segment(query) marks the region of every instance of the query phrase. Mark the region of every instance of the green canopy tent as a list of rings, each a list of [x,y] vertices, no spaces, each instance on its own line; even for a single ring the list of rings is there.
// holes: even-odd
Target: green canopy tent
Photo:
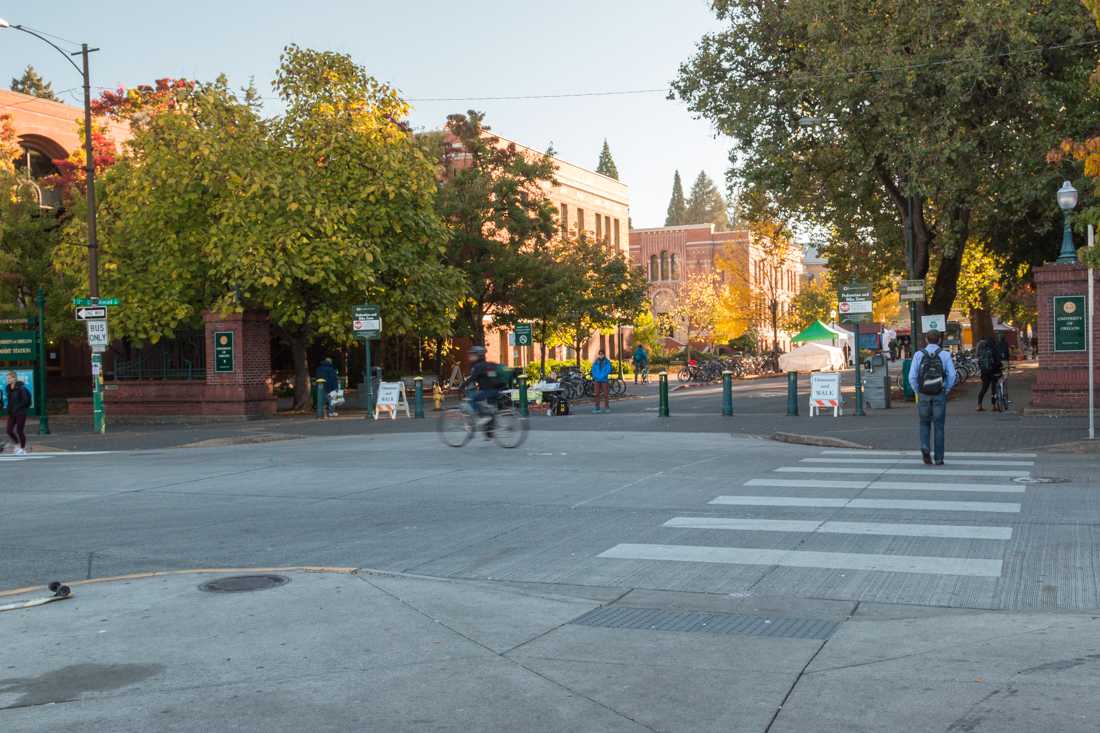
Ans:
[[[817,320],[797,335],[791,339],[792,344],[796,344],[810,342],[827,342],[835,345],[836,341],[843,338],[843,335],[821,321]]]

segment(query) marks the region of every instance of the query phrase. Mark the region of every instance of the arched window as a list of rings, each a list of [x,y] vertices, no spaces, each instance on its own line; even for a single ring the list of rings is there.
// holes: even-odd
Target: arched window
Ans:
[[[649,281],[657,281],[659,276],[658,265],[658,258],[655,254],[650,257],[649,268]]]
[[[660,255],[660,279],[663,281],[669,279],[668,256],[668,251],[662,251]]]
[[[672,254],[670,256],[670,260],[671,280],[679,280],[679,269],[676,255]]]

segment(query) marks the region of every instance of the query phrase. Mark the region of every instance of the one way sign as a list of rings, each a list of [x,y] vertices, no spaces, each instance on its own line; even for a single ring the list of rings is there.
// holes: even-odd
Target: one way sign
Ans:
[[[93,307],[80,307],[75,310],[75,314],[76,320],[84,321],[93,320],[101,320],[107,318],[107,311],[105,307],[91,306]]]

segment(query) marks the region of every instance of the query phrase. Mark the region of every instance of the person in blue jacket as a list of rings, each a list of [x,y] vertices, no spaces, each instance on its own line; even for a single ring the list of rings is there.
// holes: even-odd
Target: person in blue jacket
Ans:
[[[595,405],[593,413],[601,413],[601,400],[604,407],[603,412],[610,412],[609,405],[609,379],[612,369],[612,363],[606,358],[604,350],[599,350],[597,359],[593,362],[591,373],[594,383]]]

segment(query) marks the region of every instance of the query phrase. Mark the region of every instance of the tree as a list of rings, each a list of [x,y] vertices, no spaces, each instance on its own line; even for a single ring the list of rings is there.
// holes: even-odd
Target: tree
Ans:
[[[279,117],[264,120],[252,90],[238,98],[222,80],[178,90],[183,102],[134,119],[131,154],[106,171],[100,220],[103,288],[122,297],[124,304],[113,323],[117,335],[143,342],[172,336],[177,328],[196,325],[204,309],[228,311],[254,307],[269,311],[275,331],[290,343],[295,371],[295,404],[301,408],[309,399],[308,347],[320,336],[345,344],[351,340],[348,322],[353,305],[366,301],[379,302],[388,332],[415,333],[422,318],[446,322],[462,292],[457,272],[443,264],[444,229],[434,211],[435,169],[417,146],[405,123],[408,107],[393,89],[371,77],[346,55],[286,47],[273,85],[287,111]]]
[[[716,260],[716,268],[727,275],[728,289],[724,295],[720,305],[726,321],[738,323],[740,331],[750,328],[760,331],[765,328],[772,333],[772,351],[778,351],[778,333],[784,322],[783,308],[786,304],[786,295],[789,291],[788,278],[795,276],[790,267],[792,259],[798,251],[789,228],[782,222],[769,218],[760,218],[749,223],[750,244],[747,250],[728,246]],[[740,333],[726,333],[731,338]]]
[[[693,272],[680,285],[677,296],[670,313],[675,322],[685,329],[687,355],[690,359],[692,334],[705,344],[711,344],[718,321],[719,304],[723,289],[717,272]]]
[[[22,76],[11,80],[10,89],[15,92],[53,101],[60,101],[53,91],[52,84],[44,80],[32,66],[28,64]]]
[[[725,28],[702,39],[694,57],[682,66],[674,88],[690,106],[735,140],[730,172],[745,181],[746,188],[771,191],[780,212],[832,231],[839,246],[864,246],[868,242],[901,253],[912,198],[916,277],[925,278],[935,254],[938,265],[929,307],[938,312],[950,312],[967,242],[986,239],[1015,259],[1036,248],[1033,221],[1042,225],[1042,256],[1050,257],[1058,248],[1048,203],[1059,176],[1041,163],[1045,153],[1069,130],[1084,130],[1095,122],[1096,101],[1084,83],[1095,62],[1094,45],[1100,37],[1078,3],[990,3],[985,0],[941,0],[904,4],[881,0],[853,4],[842,0],[720,0],[712,4]]]
[[[694,183],[686,203],[685,223],[694,224],[714,224],[716,231],[722,231],[729,229],[729,219],[726,202],[714,183],[704,171],[700,171]]]
[[[449,230],[446,248],[447,262],[465,273],[467,296],[460,308],[459,319],[463,332],[480,345],[485,343],[484,328],[485,318],[499,312],[506,312],[513,302],[513,291],[520,276],[532,266],[530,259],[546,247],[558,230],[556,208],[545,193],[544,187],[552,184],[556,166],[550,154],[529,155],[491,135],[482,112],[471,111],[464,115],[449,115],[446,130],[465,153],[461,161],[445,156],[443,178],[438,197],[438,210]]]
[[[540,373],[545,374],[546,351],[548,346],[556,346],[563,328],[567,325],[563,320],[578,279],[584,277],[584,273],[575,271],[566,261],[564,245],[560,242],[555,242],[524,259],[525,268],[516,272],[510,302],[505,310],[500,310],[494,315],[495,323],[502,326],[513,326],[518,323],[534,322],[534,337],[540,344]]]
[[[618,180],[619,178],[617,167],[612,157],[610,149],[607,141],[605,138],[596,169],[597,172]]]
[[[557,305],[558,337],[575,350],[578,367],[580,364],[580,350],[595,331],[634,321],[643,308],[647,286],[644,276],[617,248],[609,247],[605,243],[582,235],[563,239],[555,248],[555,265],[568,285],[561,293],[561,298]]]
[[[822,277],[808,283],[804,283],[801,289],[791,301],[787,317],[785,321],[785,328],[792,333],[798,333],[819,320],[826,323],[830,322],[832,314],[837,308],[837,292],[827,278]]]
[[[640,345],[645,346],[651,353],[655,350],[659,343],[658,325],[656,320],[651,311],[647,308],[643,308],[635,319],[633,326],[632,340],[635,345]]]
[[[671,196],[666,215],[665,226],[676,226],[686,223],[686,219],[687,205],[685,200],[681,178],[678,169],[674,174],[674,178]]]

